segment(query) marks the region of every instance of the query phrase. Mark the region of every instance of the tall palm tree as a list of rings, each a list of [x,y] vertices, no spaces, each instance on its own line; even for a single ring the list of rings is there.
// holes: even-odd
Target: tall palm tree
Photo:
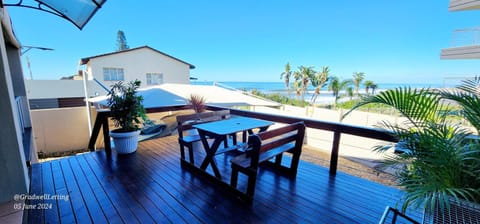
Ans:
[[[296,99],[299,100],[302,92],[302,85],[300,81],[294,80],[293,84],[293,88],[295,92],[296,96]]]
[[[295,81],[299,82],[301,90],[302,101],[304,101],[304,97],[306,92],[308,88],[308,83],[312,76],[314,76],[315,72],[315,71],[313,68],[313,66],[299,66],[298,71],[294,72],[294,77]]]
[[[372,94],[375,94],[375,90],[379,87],[378,86],[376,83],[372,83],[370,86],[371,90],[372,90]]]
[[[355,89],[355,93],[358,97],[359,93],[359,87],[361,83],[364,79],[365,78],[365,74],[362,72],[354,72],[353,75],[353,82]]]
[[[290,98],[290,78],[292,74],[290,65],[288,62],[285,66],[285,68],[284,72],[281,73],[280,79],[284,79],[286,88],[287,90],[288,95]]]
[[[366,80],[364,83],[365,89],[367,95],[369,94],[369,90],[374,83],[374,82],[370,80]]]
[[[330,72],[328,66],[324,66],[323,68],[322,66],[322,71],[318,72],[313,76],[311,77],[310,81],[312,86],[315,87],[315,92],[313,96],[312,94],[312,98],[311,100],[312,104],[314,104],[317,98],[320,93],[321,88],[322,88],[327,84],[329,73]]]
[[[344,90],[352,84],[352,80],[348,79],[344,80],[340,80],[338,77],[334,76],[330,78],[329,87],[328,85],[328,90],[331,91],[335,98],[334,105],[335,109],[336,108],[337,102],[340,97],[339,94],[341,90]]]
[[[395,174],[400,185],[405,189],[406,193],[403,199],[403,210],[410,206],[418,207],[422,205],[426,212],[431,212],[436,208],[449,212],[451,200],[457,201],[461,199],[480,203],[480,143],[468,137],[480,131],[480,77],[473,80],[467,80],[454,91],[404,88],[391,89],[369,97],[365,99],[344,115],[345,116],[357,108],[369,104],[381,104],[389,106],[397,110],[407,121],[399,124],[395,124],[385,121],[381,125],[399,139],[398,143],[388,144],[379,146],[373,149],[383,153],[393,147],[401,147],[405,153],[388,156],[385,165],[395,165],[398,170]],[[459,116],[466,119],[476,130],[472,130],[461,127],[455,119],[448,119],[456,107],[452,107],[448,102],[453,102],[461,108],[462,112]]]

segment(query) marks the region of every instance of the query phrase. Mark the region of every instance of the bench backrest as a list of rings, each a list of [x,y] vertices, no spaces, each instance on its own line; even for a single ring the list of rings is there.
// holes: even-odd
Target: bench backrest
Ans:
[[[293,144],[294,148],[288,151],[292,151],[300,152],[302,147],[305,133],[305,126],[303,122],[298,122],[280,128],[264,132],[249,136],[248,144],[251,148],[251,163],[251,167],[257,167],[262,154],[272,153],[277,149],[288,144]]]
[[[230,110],[220,110],[218,111],[213,111],[191,114],[183,115],[179,115],[176,117],[177,123],[177,128],[180,139],[181,138],[183,137],[183,131],[193,129],[192,125],[214,121],[220,120],[227,119],[230,117]]]

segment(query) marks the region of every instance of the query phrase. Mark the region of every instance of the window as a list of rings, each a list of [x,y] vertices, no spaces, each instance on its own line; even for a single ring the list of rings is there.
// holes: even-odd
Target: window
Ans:
[[[159,73],[147,73],[146,75],[147,85],[155,85],[162,84],[163,82],[163,74]]]
[[[124,81],[124,69],[122,68],[103,68],[103,71],[104,81]]]

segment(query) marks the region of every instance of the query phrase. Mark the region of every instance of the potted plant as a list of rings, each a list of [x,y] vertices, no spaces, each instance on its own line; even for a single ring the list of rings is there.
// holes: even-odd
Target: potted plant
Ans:
[[[196,113],[200,113],[204,112],[206,107],[205,104],[206,100],[203,96],[192,94],[191,93],[189,100],[188,98],[189,103],[192,107],[192,108],[195,112]]]
[[[142,96],[137,95],[137,90],[140,86],[140,80],[137,80],[126,83],[120,82],[113,84],[109,94],[108,105],[110,109],[110,116],[114,123],[115,126],[120,128],[110,131],[110,135],[113,139],[116,151],[120,154],[127,154],[135,152],[138,144],[138,137],[140,133],[139,123],[140,125],[142,123],[140,119],[146,120],[145,110],[142,104],[143,98]]]
[[[462,85],[453,90],[440,90],[399,88],[385,91],[373,96],[369,96],[349,111],[346,115],[357,108],[367,104],[381,104],[391,106],[407,119],[405,123],[397,124],[384,122],[380,125],[399,139],[398,143],[377,146],[374,150],[384,152],[393,147],[400,148],[401,153],[386,157],[385,165],[397,167],[396,176],[399,184],[405,191],[405,195],[401,202],[403,212],[410,206],[423,208],[428,219],[445,220],[451,219],[455,215],[472,215],[478,218],[480,211],[478,204],[480,200],[480,144],[477,136],[480,126],[480,96],[478,90],[480,86],[480,79],[476,78],[472,80],[465,80]],[[467,120],[474,128],[470,129],[458,124],[461,119]],[[452,211],[461,207],[469,212]],[[464,205],[469,205],[467,209]]]

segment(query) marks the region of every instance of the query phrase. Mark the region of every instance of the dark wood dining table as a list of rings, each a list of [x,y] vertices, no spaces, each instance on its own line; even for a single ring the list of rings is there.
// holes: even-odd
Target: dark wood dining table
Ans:
[[[193,125],[197,130],[201,138],[202,143],[206,152],[206,156],[201,165],[200,169],[206,172],[207,167],[210,164],[216,178],[221,179],[221,175],[219,171],[214,158],[216,154],[220,154],[219,148],[222,142],[227,140],[229,135],[247,131],[249,134],[253,134],[253,130],[258,128],[260,133],[261,132],[265,131],[274,123],[272,122],[253,118],[245,117],[230,117],[232,118],[223,120],[205,123]],[[206,138],[214,139],[212,144],[210,145]],[[222,152],[228,151],[227,149]]]

